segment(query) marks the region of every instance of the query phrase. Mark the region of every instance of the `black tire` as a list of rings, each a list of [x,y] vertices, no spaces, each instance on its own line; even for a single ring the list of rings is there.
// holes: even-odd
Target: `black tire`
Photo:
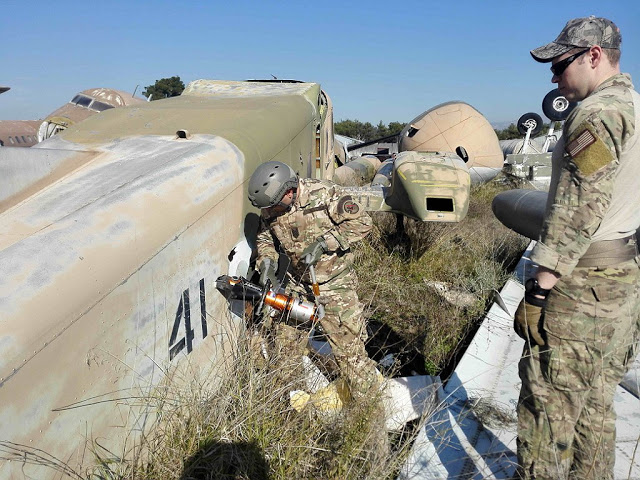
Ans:
[[[531,112],[525,114],[520,117],[517,123],[517,129],[520,134],[525,135],[530,127],[532,127],[531,136],[539,134],[543,127],[542,117],[536,113]]]
[[[577,102],[569,102],[565,97],[561,95],[558,89],[554,89],[545,96],[542,103],[542,108],[544,115],[552,121],[562,121],[566,119],[573,109],[577,106]]]

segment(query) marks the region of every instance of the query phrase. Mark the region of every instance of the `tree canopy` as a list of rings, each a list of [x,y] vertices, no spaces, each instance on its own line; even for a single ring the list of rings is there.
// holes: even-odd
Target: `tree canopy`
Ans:
[[[182,93],[185,87],[179,76],[174,76],[169,78],[162,78],[156,81],[154,85],[150,85],[146,87],[142,94],[147,98],[151,97],[152,101],[171,97],[178,96]]]
[[[334,130],[336,134],[347,136],[365,142],[399,133],[403,129],[406,124],[398,122],[391,122],[386,126],[381,120],[376,127],[369,122],[362,122],[358,120],[352,120],[348,119],[334,123]]]

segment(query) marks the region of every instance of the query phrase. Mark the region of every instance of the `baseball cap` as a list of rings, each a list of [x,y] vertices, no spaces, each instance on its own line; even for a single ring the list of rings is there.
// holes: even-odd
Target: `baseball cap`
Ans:
[[[622,41],[619,28],[610,20],[593,16],[589,17],[579,18],[573,19],[568,22],[555,40],[548,44],[535,49],[530,52],[532,56],[536,61],[544,63],[549,62],[554,58],[567,52],[576,47],[590,47],[597,44],[603,48],[615,49],[619,49]]]

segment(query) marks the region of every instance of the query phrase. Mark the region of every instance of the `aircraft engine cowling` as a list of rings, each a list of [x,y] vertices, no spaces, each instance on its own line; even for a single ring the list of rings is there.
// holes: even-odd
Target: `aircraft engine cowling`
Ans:
[[[376,156],[363,156],[350,161],[344,165],[336,169],[334,173],[333,180],[337,184],[345,186],[360,186],[365,185],[371,182],[380,166],[381,162]]]

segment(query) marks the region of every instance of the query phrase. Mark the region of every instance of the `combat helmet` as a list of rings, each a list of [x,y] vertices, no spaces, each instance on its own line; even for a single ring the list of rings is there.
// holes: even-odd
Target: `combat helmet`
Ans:
[[[298,178],[294,170],[284,163],[277,161],[269,161],[258,166],[250,178],[248,184],[248,198],[254,206],[262,209],[274,206],[280,202],[287,191],[298,186]]]

